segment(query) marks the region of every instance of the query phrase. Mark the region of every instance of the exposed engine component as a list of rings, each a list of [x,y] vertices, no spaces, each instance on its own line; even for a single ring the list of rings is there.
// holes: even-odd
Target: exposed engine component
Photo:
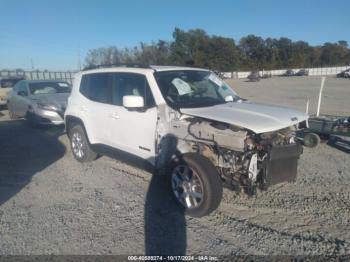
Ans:
[[[185,144],[191,144],[191,148],[210,159],[218,168],[225,184],[234,189],[243,189],[248,193],[254,193],[256,187],[262,188],[266,188],[268,183],[275,183],[277,178],[280,177],[287,181],[292,181],[295,177],[296,173],[294,170],[300,153],[301,155],[299,141],[296,137],[296,129],[292,127],[287,128],[273,132],[258,134],[226,124],[218,122],[188,118],[172,120],[171,124],[172,130],[175,136],[183,140]],[[291,172],[289,172],[287,168],[279,169],[280,162],[285,166],[290,166]]]
[[[235,130],[229,126],[231,125],[221,123],[204,121],[191,121],[191,119],[184,119],[182,120],[176,120],[171,122],[173,132],[179,137],[186,140],[203,141],[209,142],[220,147],[231,149],[237,151],[244,151],[245,147],[244,141],[247,136],[247,131]]]

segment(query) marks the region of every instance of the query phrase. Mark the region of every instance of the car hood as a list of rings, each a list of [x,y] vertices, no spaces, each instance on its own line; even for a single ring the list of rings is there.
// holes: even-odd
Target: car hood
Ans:
[[[47,105],[55,105],[57,108],[65,110],[65,109],[67,106],[67,101],[70,94],[68,93],[58,93],[56,94],[44,94],[36,95],[32,96],[32,100],[37,101],[35,102]]]
[[[291,126],[308,119],[308,114],[303,113],[289,108],[262,104],[245,101],[240,101],[238,102],[231,102],[210,107],[194,108],[181,108],[180,111],[187,115],[199,117],[217,121],[226,123],[243,128],[248,129],[256,133],[261,133],[275,131]]]

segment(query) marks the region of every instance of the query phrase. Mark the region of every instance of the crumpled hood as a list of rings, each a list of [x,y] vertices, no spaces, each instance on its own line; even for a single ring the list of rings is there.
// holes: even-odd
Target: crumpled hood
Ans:
[[[67,101],[70,94],[68,93],[58,93],[56,94],[46,94],[34,95],[32,98],[32,100],[34,100],[39,103],[47,105],[54,105],[59,109],[65,110],[67,106]]]
[[[199,108],[181,108],[180,111],[185,114],[217,121],[226,123],[247,129],[248,129],[256,133],[261,133],[275,131],[291,126],[308,119],[308,115],[290,108],[255,103],[247,101],[241,101],[237,102],[231,102],[214,106]]]

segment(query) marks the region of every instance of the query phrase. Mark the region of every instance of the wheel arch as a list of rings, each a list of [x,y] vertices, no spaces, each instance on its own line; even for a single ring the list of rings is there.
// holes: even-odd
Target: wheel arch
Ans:
[[[87,133],[86,130],[85,126],[82,120],[79,118],[75,116],[70,115],[66,115],[65,118],[65,126],[66,132],[68,137],[70,137],[70,133],[69,130],[76,124],[80,124],[82,127],[89,142],[90,144],[90,141]]]

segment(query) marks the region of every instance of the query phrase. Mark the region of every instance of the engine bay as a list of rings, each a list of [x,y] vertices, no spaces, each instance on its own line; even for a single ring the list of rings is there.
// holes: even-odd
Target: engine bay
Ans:
[[[297,160],[302,152],[302,146],[296,136],[297,126],[293,126],[272,132],[257,134],[249,130],[223,123],[198,118],[187,117],[180,119],[172,120],[170,124],[171,131],[179,140],[188,145],[191,149],[207,157],[217,168],[225,185],[234,190],[243,190],[250,194],[254,194],[256,188],[264,189],[270,184],[294,181],[296,177]]]

